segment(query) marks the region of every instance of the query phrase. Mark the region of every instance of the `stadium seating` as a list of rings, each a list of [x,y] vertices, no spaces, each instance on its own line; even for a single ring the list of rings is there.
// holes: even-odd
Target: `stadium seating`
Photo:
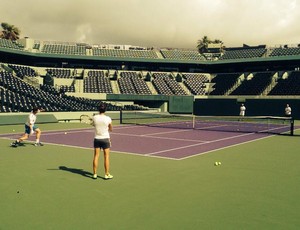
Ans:
[[[87,72],[87,77],[84,78],[84,86],[83,91],[84,89],[84,93],[113,93],[112,87],[110,81],[108,77],[105,77],[104,72],[105,71],[100,71],[92,70]]]
[[[201,54],[197,50],[193,50],[162,48],[152,48],[127,46],[126,48],[122,46],[104,45],[95,45],[82,43],[43,41],[35,40],[24,47],[21,42],[4,39],[0,39],[0,48],[2,48],[30,52],[60,55],[91,56],[123,58],[146,59],[186,60],[189,61],[212,61],[223,60],[240,59],[253,58],[270,57],[287,56],[300,55],[300,49],[299,45],[292,47],[286,45],[279,47],[266,47],[266,45],[252,46],[234,47],[232,48],[228,47],[223,49],[223,54],[218,50],[215,54],[214,52]]]
[[[168,73],[153,73],[152,78],[153,76],[153,78],[152,82],[158,93],[164,95],[187,95],[187,94],[179,84],[175,80],[173,76],[172,76]]]
[[[24,47],[20,44],[18,42],[5,39],[1,39],[0,37],[0,48],[14,49],[17,50],[23,50]]]
[[[272,82],[272,78],[274,74],[275,73],[269,72],[262,72],[260,73],[255,73],[251,79],[247,78],[242,82],[240,86],[235,89],[230,95],[261,95],[271,83]]]
[[[86,46],[81,44],[75,44],[77,45],[71,44],[73,45],[61,44],[44,44],[41,51],[43,53],[55,54],[72,55],[86,55]],[[36,45],[35,47],[37,47]]]
[[[218,60],[214,58],[208,60],[196,50],[133,48],[129,46],[104,48],[105,47],[78,43],[41,42],[37,41],[29,43],[32,47],[25,48],[18,42],[0,39],[0,51],[4,53],[2,61],[7,63],[1,63],[3,70],[0,74],[1,112],[29,111],[32,106],[38,105],[44,107],[49,111],[76,111],[95,110],[100,101],[77,97],[68,95],[77,95],[95,98],[100,95],[90,95],[91,93],[139,95],[216,95],[220,96],[227,95],[233,96],[250,95],[258,96],[263,94],[274,95],[300,95],[300,76],[299,71],[290,71],[299,69],[299,57],[285,57],[288,56],[300,55],[300,47],[292,47],[268,48],[264,46],[232,48],[225,48],[224,54]],[[279,69],[283,72],[286,64],[290,62],[287,77],[275,79],[273,72],[252,72],[258,69]],[[31,63],[23,58],[28,56],[35,60],[28,66],[14,63]],[[61,65],[61,60],[71,60],[62,68],[56,67]],[[46,85],[37,85],[44,80],[48,84],[52,84],[56,87]],[[70,57],[64,55],[82,55],[86,57]],[[109,105],[111,110],[117,110],[121,108]],[[242,72],[239,73],[228,73],[232,69]],[[282,61],[281,67],[277,67],[277,60]],[[6,56],[7,49],[11,49],[12,53]],[[51,77],[53,81],[46,81],[47,77]],[[136,106],[126,106],[128,110]],[[200,73],[205,70],[208,73]],[[275,58],[282,56],[285,58]],[[226,73],[217,73],[222,71]]]
[[[205,82],[206,84],[208,81],[208,80],[207,76],[203,74],[193,73],[184,73],[182,75],[185,80],[184,79],[184,83],[193,95],[204,95],[207,93],[205,88],[206,88]]]
[[[8,67],[9,67],[15,71],[15,72],[18,77],[23,79],[26,76],[30,77],[34,77],[37,76],[37,75],[34,69],[31,68],[27,66],[22,66],[9,64]]]
[[[6,107],[11,109],[13,111],[19,111],[23,112],[30,111],[32,107],[38,106],[42,107],[48,111],[76,111],[97,110],[97,106],[99,103],[99,101],[73,97],[59,94],[53,87],[44,85],[41,89],[36,88],[24,82],[20,79],[15,77],[10,73],[3,71],[5,72],[0,72],[0,85],[4,88],[6,97],[1,103]]]
[[[201,61],[205,60],[205,57],[200,54],[197,50],[175,50],[177,49],[171,50],[162,50],[164,49],[160,50],[160,51],[165,59],[180,60],[196,60]]]
[[[298,71],[292,71],[286,79],[281,79],[283,78],[278,79],[277,83],[274,88],[270,91],[268,95],[300,95],[300,72]]]
[[[225,95],[234,85],[238,83],[238,79],[240,75],[239,73],[224,73],[222,74],[217,74],[211,81],[211,83],[214,83],[213,90],[213,91],[208,94],[212,95]]]
[[[64,94],[64,93],[71,92],[75,92],[75,86],[73,85],[68,86],[70,85],[60,85],[59,87],[59,91]]]
[[[222,55],[219,59],[219,60],[232,59],[237,59],[252,58],[256,58],[261,57],[266,53],[266,49],[264,48],[257,48],[255,49],[247,49],[231,50],[227,50],[225,49],[224,55]]]
[[[112,57],[135,58],[142,58],[155,59],[160,58],[154,50],[126,50],[110,49],[94,48],[92,49],[94,57],[95,56]]]
[[[277,48],[273,49],[269,56],[273,57],[278,56],[287,56],[296,55],[300,55],[300,47],[289,47],[291,48],[287,47],[285,48],[279,47],[281,48]]]
[[[126,71],[120,73],[120,78],[118,78],[118,83],[120,90],[121,93],[124,94],[133,94],[148,95],[152,94],[145,81],[138,76],[137,72],[130,72]]]
[[[25,82],[21,79],[6,71],[0,71],[0,91],[1,101],[0,112],[29,112],[34,107],[40,107],[44,108],[47,112],[66,111],[97,111],[99,105],[102,100],[97,100],[80,97],[70,96],[63,94],[57,90],[53,86],[47,85],[40,85],[40,88],[37,88]],[[122,108],[124,110],[144,110],[145,108],[140,106],[134,105],[127,105],[122,107],[117,105],[114,105],[110,103],[106,103],[108,107],[107,108],[108,111],[118,111]]]
[[[74,78],[76,77],[72,74],[70,69],[54,68],[48,68],[47,70],[46,68],[47,73],[51,75],[52,77],[61,78]]]

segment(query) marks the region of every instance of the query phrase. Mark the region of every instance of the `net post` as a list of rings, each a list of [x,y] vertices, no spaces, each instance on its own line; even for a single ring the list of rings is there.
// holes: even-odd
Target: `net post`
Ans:
[[[293,136],[294,134],[294,120],[291,116],[291,120],[290,123],[291,121],[290,131],[290,135]]]
[[[123,124],[123,113],[121,108],[120,110],[120,115],[119,120],[120,118],[120,124]]]
[[[192,128],[195,129],[195,122],[196,118],[195,120],[195,115],[192,115]]]
[[[269,135],[271,133],[270,126],[270,118],[267,118],[267,131]]]

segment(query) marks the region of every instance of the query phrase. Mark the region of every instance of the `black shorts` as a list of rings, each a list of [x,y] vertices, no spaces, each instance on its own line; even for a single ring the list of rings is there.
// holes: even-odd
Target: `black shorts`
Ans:
[[[111,144],[110,139],[94,139],[94,148],[98,148],[107,149],[111,147]]]

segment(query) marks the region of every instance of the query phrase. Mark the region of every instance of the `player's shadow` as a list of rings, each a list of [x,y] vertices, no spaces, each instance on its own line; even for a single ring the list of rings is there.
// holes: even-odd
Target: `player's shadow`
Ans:
[[[26,143],[22,142],[20,143],[16,146],[11,145],[9,146],[13,148],[20,147],[27,147],[25,146],[30,144],[31,143]]]
[[[93,174],[89,172],[82,170],[84,169],[71,168],[64,166],[59,166],[59,170],[70,172],[76,174],[78,174],[82,176],[87,177],[91,179],[95,179],[93,177]],[[105,178],[98,176],[98,178],[100,178],[105,179]]]

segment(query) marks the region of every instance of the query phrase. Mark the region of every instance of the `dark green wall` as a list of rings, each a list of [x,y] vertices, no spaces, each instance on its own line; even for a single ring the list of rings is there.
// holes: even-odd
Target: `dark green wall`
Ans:
[[[107,96],[107,100],[110,101],[132,101],[137,104],[147,106],[151,108],[160,108],[166,101],[168,104],[168,112],[173,113],[180,113],[191,114],[193,113],[193,109],[194,97],[192,96],[177,96],[155,95],[132,95],[114,94],[110,94],[108,95]]]
[[[21,124],[25,124],[26,121],[28,117],[28,114],[14,115],[9,114],[5,114],[0,116],[0,125],[4,125]],[[58,121],[54,115],[50,114],[39,114],[37,120],[36,124],[47,123],[57,123]]]
[[[202,115],[229,116],[235,116],[239,115],[239,108],[241,103],[244,103],[246,107],[246,116],[284,116],[284,111],[286,104],[290,105],[292,109],[292,114],[295,119],[300,119],[300,99],[245,99],[244,102],[236,99],[196,99],[194,105],[194,114],[204,116]]]

